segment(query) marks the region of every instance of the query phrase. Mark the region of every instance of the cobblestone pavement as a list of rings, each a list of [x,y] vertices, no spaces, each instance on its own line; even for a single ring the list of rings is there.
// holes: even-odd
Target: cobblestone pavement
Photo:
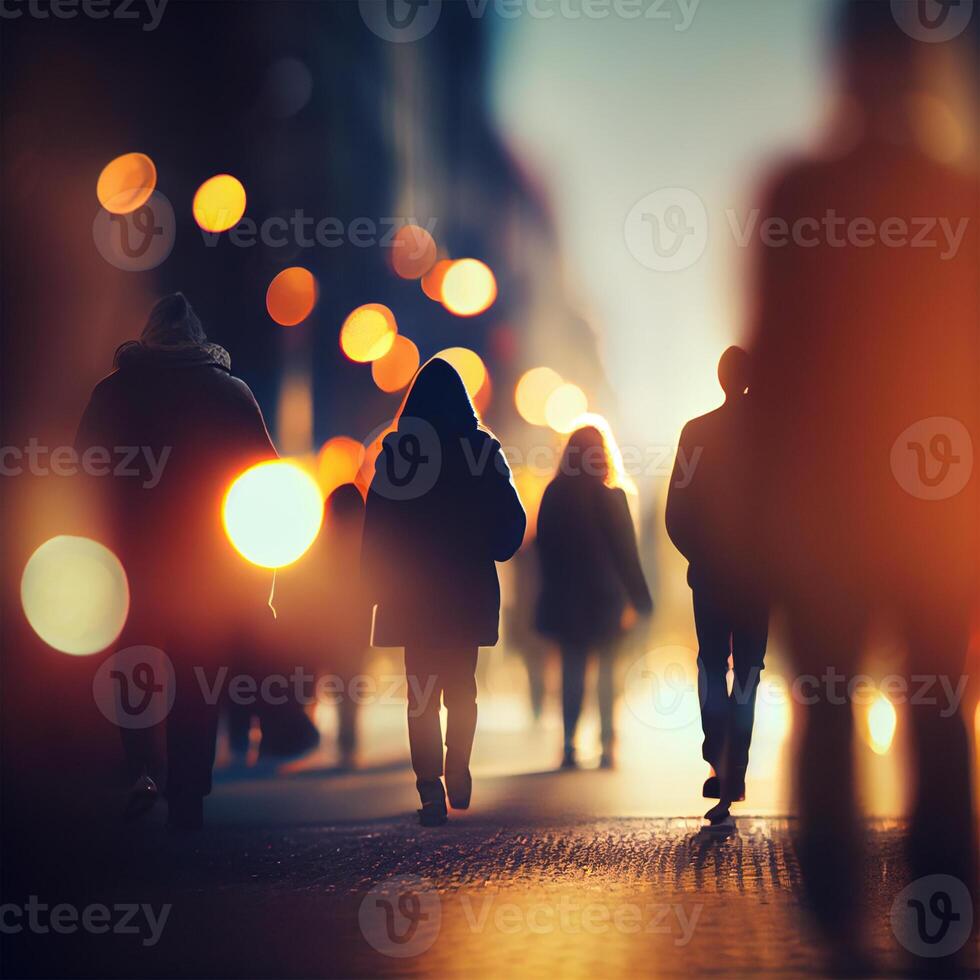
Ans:
[[[804,916],[790,821],[743,817],[730,837],[704,834],[695,819],[577,819],[537,822],[472,812],[437,830],[422,830],[406,819],[285,828],[214,827],[197,836],[174,839],[154,826],[126,837],[110,834],[87,850],[84,881],[77,875],[78,895],[64,895],[65,868],[53,869],[63,894],[38,893],[49,901],[169,903],[172,907],[159,943],[149,947],[139,936],[24,936],[12,965],[28,964],[30,975],[248,977],[456,977],[811,976],[826,976],[827,964]],[[901,856],[902,826],[881,821],[867,826],[865,936],[881,973],[904,976],[909,966],[890,928],[890,905],[907,880]]]

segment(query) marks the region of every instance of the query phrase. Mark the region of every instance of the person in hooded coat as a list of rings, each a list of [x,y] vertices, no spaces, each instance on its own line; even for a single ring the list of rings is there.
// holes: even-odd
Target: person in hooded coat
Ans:
[[[137,454],[131,465],[139,475],[104,477],[97,481],[100,501],[105,506],[112,545],[127,572],[131,597],[129,619],[118,646],[147,645],[163,649],[175,667],[175,699],[166,721],[167,797],[171,827],[192,830],[203,822],[203,799],[210,791],[217,721],[217,703],[208,703],[193,667],[203,668],[209,680],[236,644],[250,644],[268,610],[271,576],[240,558],[222,531],[221,500],[234,478],[251,465],[277,456],[256,400],[245,383],[231,374],[229,353],[207,339],[201,323],[182,293],[161,299],[152,310],[139,340],[125,343],[115,352],[114,371],[95,387],[77,432],[76,447],[81,454],[93,447],[150,447],[163,472],[149,472],[145,453]],[[120,728],[133,787],[128,810],[132,817],[152,806],[158,795],[154,776],[158,767],[154,728]]]
[[[475,672],[479,647],[497,644],[500,592],[495,562],[509,560],[522,543],[527,519],[498,441],[480,425],[462,379],[446,361],[435,357],[418,372],[396,421],[396,429],[385,438],[367,499],[361,569],[374,610],[373,646],[404,646],[409,699],[408,722],[411,755],[422,806],[418,815],[423,826],[446,822],[446,795],[441,778],[444,773],[451,806],[466,810],[472,793],[469,763],[477,719]],[[444,756],[440,716],[440,697],[448,711]]]

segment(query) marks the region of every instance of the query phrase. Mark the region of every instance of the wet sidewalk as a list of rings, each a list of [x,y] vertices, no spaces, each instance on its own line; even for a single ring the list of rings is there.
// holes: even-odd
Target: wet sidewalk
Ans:
[[[729,836],[704,833],[697,818],[590,816],[589,809],[614,809],[621,774],[589,772],[479,778],[475,790],[476,809],[456,816],[443,828],[423,831],[413,821],[410,773],[395,769],[351,776],[294,776],[220,784],[209,807],[209,827],[201,834],[175,838],[162,829],[162,814],[153,813],[147,826],[120,834],[112,826],[67,868],[61,859],[51,870],[60,892],[55,896],[39,881],[32,889],[46,901],[140,903],[165,920],[158,936],[44,935],[19,936],[14,966],[26,962],[31,969],[9,975],[257,977],[435,977],[826,976],[829,965],[804,913],[791,819],[742,816]],[[891,920],[892,907],[908,880],[902,857],[903,824],[873,820],[866,826],[864,933],[881,975],[908,976],[910,961]],[[398,816],[366,817],[371,799],[406,808]],[[326,799],[321,820],[310,822],[295,800]]]

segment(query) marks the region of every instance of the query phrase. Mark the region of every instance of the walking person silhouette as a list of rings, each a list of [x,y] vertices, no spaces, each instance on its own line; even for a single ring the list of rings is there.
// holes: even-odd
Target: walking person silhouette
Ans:
[[[509,560],[524,540],[526,516],[498,441],[480,423],[461,378],[446,361],[434,357],[418,372],[399,414],[395,430],[385,437],[367,499],[361,567],[370,603],[375,606],[372,645],[404,647],[408,700],[408,729],[412,762],[421,803],[418,819],[423,826],[439,826],[447,821],[446,789],[453,809],[468,809],[472,786],[469,765],[477,718],[475,671],[479,647],[497,645],[501,596],[495,562]],[[444,702],[448,713],[444,752],[439,701]]]
[[[586,669],[590,654],[597,653],[599,664],[599,699],[602,752],[599,766],[610,769],[614,764],[614,657],[623,632],[624,615],[630,604],[639,613],[647,614],[654,608],[639,559],[636,537],[625,492],[614,484],[615,470],[610,459],[610,448],[599,428],[585,425],[570,436],[556,475],[546,489],[539,509],[536,541],[541,568],[541,591],[536,619],[539,631],[557,641],[561,652],[564,737],[563,768],[576,768],[575,738],[583,700]]]
[[[745,799],[745,780],[754,720],[755,701],[767,643],[769,609],[753,587],[750,554],[751,513],[746,470],[749,398],[749,356],[735,345],[724,352],[718,366],[718,377],[726,399],[721,407],[684,425],[666,504],[666,528],[673,543],[689,563],[688,582],[692,590],[698,650],[699,693],[704,737],[702,754],[713,770],[703,787],[704,797],[719,800],[705,815],[712,825],[728,824],[731,804]],[[732,692],[728,692],[727,675],[730,655],[734,674]]]
[[[753,447],[764,558],[774,602],[785,616],[790,654],[800,676],[822,677],[831,667],[851,683],[858,673],[869,628],[889,629],[904,655],[903,677],[963,677],[978,583],[980,487],[971,458],[980,433],[977,367],[980,362],[980,308],[977,288],[980,253],[977,170],[965,147],[922,125],[921,100],[940,108],[964,135],[976,123],[944,86],[962,76],[962,93],[975,96],[976,46],[968,33],[945,43],[922,43],[896,21],[897,4],[848,0],[839,7],[838,48],[841,127],[819,154],[787,164],[769,180],[758,227],[776,221],[798,231],[784,247],[758,249],[753,347]],[[862,834],[856,789],[853,704],[824,692],[795,706],[802,729],[796,761],[797,851],[811,907],[830,944],[844,962],[854,964],[863,944]],[[960,700],[912,695],[899,715],[910,736],[906,770],[912,803],[907,852],[910,879],[956,878],[977,899],[977,830],[972,783],[971,740]],[[938,976],[965,975],[969,947],[937,951],[920,966]],[[813,236],[814,217],[825,217],[823,229]]]
[[[159,773],[165,770],[169,826],[176,830],[195,830],[203,825],[204,801],[211,788],[218,718],[218,705],[205,697],[194,671],[225,668],[245,651],[258,651],[267,629],[270,574],[243,562],[222,532],[221,503],[230,483],[246,467],[277,456],[258,405],[247,385],[232,375],[229,353],[208,339],[199,318],[181,292],[162,298],[153,308],[138,340],[126,342],[116,352],[112,372],[96,386],[81,420],[75,444],[81,454],[92,447],[149,446],[167,464],[157,480],[101,480],[100,492],[115,549],[125,564],[131,591],[131,609],[119,648],[138,644],[160,646],[174,663],[176,697],[165,723],[166,752],[156,746],[161,726],[120,729],[132,787],[127,804],[127,817],[141,816],[157,803]],[[296,705],[287,717],[301,716]]]

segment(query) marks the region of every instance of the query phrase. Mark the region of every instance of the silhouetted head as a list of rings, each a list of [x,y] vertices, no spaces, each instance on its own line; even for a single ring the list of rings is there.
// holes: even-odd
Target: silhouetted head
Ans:
[[[460,375],[448,362],[437,357],[427,362],[416,375],[399,415],[399,426],[402,419],[419,419],[431,425],[440,436],[459,436],[475,431],[479,425],[475,410]]]
[[[737,346],[731,346],[723,353],[718,366],[718,378],[727,399],[742,395],[749,386],[750,378],[750,358],[746,351]]]
[[[151,311],[141,334],[141,341],[144,345],[152,347],[172,347],[190,345],[203,345],[207,340],[202,324],[183,294],[178,292],[167,296],[158,301]]]
[[[837,25],[837,45],[846,87],[864,107],[871,107],[895,101],[916,84],[914,68],[918,44],[900,27],[892,8],[891,0],[842,0],[839,7]],[[916,0],[908,0],[911,9]]]
[[[559,477],[581,477],[595,479],[608,485],[612,472],[612,467],[608,447],[602,433],[597,427],[590,425],[581,428],[572,433],[565,448],[559,467]]]
[[[325,517],[328,526],[348,526],[362,520],[365,508],[363,495],[358,487],[352,483],[345,483],[331,492],[325,503]]]

